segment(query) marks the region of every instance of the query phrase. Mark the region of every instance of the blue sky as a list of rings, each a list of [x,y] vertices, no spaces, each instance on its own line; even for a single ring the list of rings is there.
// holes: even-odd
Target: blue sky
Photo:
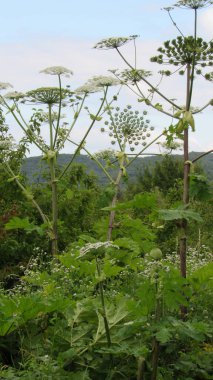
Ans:
[[[0,81],[11,82],[16,90],[25,90],[45,85],[54,85],[50,79],[38,74],[39,70],[49,66],[58,65],[66,66],[74,71],[73,86],[78,85],[93,75],[107,74],[107,69],[123,66],[120,60],[113,51],[96,51],[92,49],[93,45],[102,38],[114,36],[126,36],[134,34],[140,35],[138,42],[138,63],[143,67],[155,70],[159,68],[149,62],[149,57],[155,54],[157,48],[164,40],[175,37],[178,33],[170,21],[166,12],[161,10],[164,6],[171,6],[174,1],[166,0],[108,0],[104,2],[99,0],[80,0],[76,1],[70,0],[37,0],[33,2],[24,0],[14,1],[1,1],[1,11],[0,22],[1,28],[0,39],[1,57],[0,64],[1,74]],[[208,110],[205,115],[197,117],[198,125],[197,132],[192,137],[191,149],[198,150],[210,149],[213,140],[212,115],[212,110]],[[208,40],[213,36],[213,7],[201,10],[198,26],[200,34]],[[176,21],[185,34],[192,34],[191,20],[191,11],[176,9],[173,14]],[[184,82],[177,76],[176,83],[166,82],[162,89],[179,98],[179,102],[184,102]],[[202,105],[204,100],[212,98],[212,84],[202,83],[199,88],[195,86],[194,104]],[[160,116],[155,112],[151,112],[150,117],[159,129],[168,125],[169,120]],[[121,101],[133,102],[138,107],[137,100],[126,90],[122,96]],[[104,147],[104,142],[100,141],[98,147],[94,136],[87,140],[93,150]],[[124,51],[131,60],[133,51],[130,46]],[[207,132],[203,134],[203,116],[205,120],[205,127]],[[16,127],[12,124],[12,129]],[[32,151],[33,155],[37,151]]]

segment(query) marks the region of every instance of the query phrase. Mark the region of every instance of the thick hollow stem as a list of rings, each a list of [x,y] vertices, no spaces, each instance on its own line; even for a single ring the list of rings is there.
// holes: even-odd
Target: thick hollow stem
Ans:
[[[52,196],[52,235],[51,239],[52,243],[52,247],[51,251],[53,255],[56,255],[58,250],[58,208],[57,189],[57,180],[55,174],[55,166],[54,159],[50,159],[49,165],[50,165],[51,182]]]
[[[151,380],[157,380],[158,363],[160,347],[159,343],[156,338],[154,338],[152,350],[152,369]]]
[[[160,350],[160,344],[158,340],[154,336],[152,347],[152,369],[151,380],[157,380],[158,365]],[[156,279],[156,290],[155,295],[156,299],[155,312],[155,321],[157,324],[160,320],[161,316],[161,301],[159,297],[158,284],[158,279]]]
[[[103,283],[101,280],[99,283],[99,288],[101,301],[102,309],[102,313],[105,329],[106,336],[108,345],[109,346],[111,345],[111,341],[110,330],[108,321],[106,313],[105,301],[104,296]],[[96,259],[96,265],[99,278],[101,276],[101,272],[100,265],[97,258]]]
[[[56,158],[55,156],[49,159],[50,173],[51,179],[52,201],[52,228],[51,245],[51,249],[52,255],[56,255],[58,250],[58,209],[57,188],[57,181],[55,173],[55,166]],[[50,104],[49,106],[49,117],[50,139],[50,150],[53,151],[54,147],[53,135],[52,114],[52,109]]]
[[[189,138],[188,133],[188,126],[184,131],[184,168],[183,191],[183,204],[186,208],[189,202],[189,181],[190,165],[188,161],[189,161],[189,145],[188,140]],[[187,240],[187,220],[183,219],[180,231],[180,240],[179,244],[180,244],[179,250],[180,258],[180,272],[182,277],[186,278],[186,262]],[[190,80],[191,68],[189,63],[187,66],[187,77],[186,100],[186,110],[188,111],[190,108],[190,86],[191,88]]]
[[[112,200],[111,207],[113,207],[116,205],[118,197],[119,189],[120,182],[123,175],[123,169],[125,158],[124,154],[121,160],[119,171],[114,185],[115,187],[115,192]],[[113,209],[110,213],[109,220],[107,236],[107,240],[110,241],[112,237],[112,233],[114,226],[115,215],[115,211]]]

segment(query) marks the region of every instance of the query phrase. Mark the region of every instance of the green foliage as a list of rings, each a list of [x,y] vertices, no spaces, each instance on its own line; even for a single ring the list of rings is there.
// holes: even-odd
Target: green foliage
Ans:
[[[164,220],[169,221],[174,220],[178,220],[185,219],[189,221],[192,220],[194,220],[201,223],[202,219],[199,214],[189,209],[184,209],[186,208],[179,206],[181,207],[175,208],[177,209],[163,210],[159,210],[159,217]]]

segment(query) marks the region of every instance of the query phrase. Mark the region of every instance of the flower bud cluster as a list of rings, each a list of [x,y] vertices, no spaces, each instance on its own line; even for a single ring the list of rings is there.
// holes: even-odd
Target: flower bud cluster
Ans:
[[[142,69],[126,69],[124,70],[118,74],[119,78],[125,82],[125,83],[129,83],[129,82],[133,84],[140,81],[143,77],[148,77],[152,75],[151,71],[149,71]]]
[[[119,107],[114,108],[116,112],[108,111],[110,121],[105,121],[105,127],[101,127],[101,132],[107,132],[111,140],[112,145],[116,144],[117,141],[122,148],[128,142],[131,151],[134,151],[136,146],[143,145],[141,146],[146,146],[147,142],[146,141],[151,135],[150,131],[154,130],[154,127],[150,126],[150,120],[146,118],[147,111],[143,111],[142,115],[139,114],[139,111],[133,111],[131,106],[127,105],[121,112]]]
[[[161,54],[158,55],[151,58],[151,62],[155,62],[161,64],[168,64],[178,66],[183,66],[188,64],[192,65],[193,64],[198,65],[202,67],[211,66],[213,65],[213,42],[211,41],[208,43],[204,41],[200,37],[196,39],[192,36],[186,37],[179,36],[175,39],[166,41],[163,47],[158,48],[158,50]],[[197,74],[201,74],[201,72],[197,71]],[[184,71],[179,73],[184,74]]]

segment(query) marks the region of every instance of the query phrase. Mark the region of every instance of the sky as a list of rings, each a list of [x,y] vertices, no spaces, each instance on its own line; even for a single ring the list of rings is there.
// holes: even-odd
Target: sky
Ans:
[[[43,75],[38,72],[46,67],[58,65],[65,66],[73,71],[74,75],[70,81],[65,80],[65,85],[69,83],[73,89],[82,84],[89,78],[95,75],[109,75],[108,69],[125,68],[124,64],[114,50],[106,51],[91,49],[100,39],[116,36],[140,35],[137,40],[138,68],[145,68],[155,72],[162,68],[149,62],[149,58],[156,54],[156,50],[164,40],[175,38],[179,33],[171,22],[167,13],[162,8],[174,4],[169,0],[108,0],[104,2],[99,0],[59,0],[37,0],[33,3],[28,0],[17,0],[5,1],[1,0],[1,9],[0,22],[1,26],[0,41],[1,58],[0,63],[0,81],[11,83],[16,91],[24,91],[43,86],[56,85],[55,78]],[[212,149],[213,143],[212,107],[196,117],[196,132],[190,134],[190,150],[203,151]],[[213,6],[199,11],[198,34],[208,41],[213,37]],[[162,84],[161,90],[167,93],[171,97],[178,99],[178,104],[184,104],[185,81],[177,75]],[[212,98],[212,84],[196,78],[194,90],[193,105],[201,106]],[[192,34],[192,12],[188,10],[176,9],[172,14],[176,22],[186,36]],[[96,127],[87,140],[88,147],[92,152],[101,150],[110,145],[108,139],[99,133],[100,128]],[[170,124],[171,120],[155,111],[148,109],[149,117],[157,135],[162,129]],[[144,105],[137,102],[137,98],[127,89],[123,89],[120,98],[121,105],[131,104],[142,113]],[[122,49],[132,63],[134,51],[130,44]],[[12,120],[10,120],[11,131],[17,139],[21,136],[21,132]],[[76,142],[83,136],[85,125],[79,125],[76,131]],[[95,108],[97,103],[97,96],[90,100],[90,106]],[[72,153],[73,147],[68,144],[63,150],[67,153]],[[36,155],[40,153],[33,147],[29,155]],[[151,80],[153,84],[157,83],[157,74]],[[157,145],[152,151],[158,150]],[[88,122],[83,118],[82,123]]]

